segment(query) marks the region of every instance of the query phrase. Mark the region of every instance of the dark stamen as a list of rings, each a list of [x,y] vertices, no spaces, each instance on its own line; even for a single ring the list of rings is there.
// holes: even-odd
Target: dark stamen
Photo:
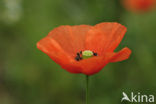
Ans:
[[[80,53],[77,53],[77,56],[80,56]]]
[[[79,61],[81,59],[79,58],[81,57],[77,56],[76,55],[75,60]]]
[[[80,54],[82,54],[82,51],[80,51]]]
[[[97,53],[93,53],[94,56],[97,56]]]

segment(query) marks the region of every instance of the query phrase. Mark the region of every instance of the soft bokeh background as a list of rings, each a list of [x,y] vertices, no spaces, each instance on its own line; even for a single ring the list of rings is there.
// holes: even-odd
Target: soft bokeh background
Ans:
[[[60,68],[60,66],[55,63],[45,54],[40,51],[36,48],[36,42],[47,35],[49,31],[58,26],[63,25],[72,25],[87,24],[94,25],[100,22],[112,22],[116,21],[126,26],[128,30],[121,44],[117,49],[118,50],[126,46],[128,46],[133,52],[130,59],[122,62],[109,64],[99,73],[91,77],[90,90],[90,104],[120,104],[123,91],[130,95],[130,92],[145,94],[156,94],[156,44],[156,11],[152,11],[145,13],[138,14],[127,11],[123,8],[118,0],[0,0],[0,104],[84,104],[85,98],[85,76],[81,74],[71,74]]]

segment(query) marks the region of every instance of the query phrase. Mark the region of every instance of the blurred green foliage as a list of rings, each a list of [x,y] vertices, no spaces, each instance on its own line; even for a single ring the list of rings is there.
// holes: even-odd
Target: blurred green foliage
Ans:
[[[87,24],[94,25],[100,22],[116,21],[126,26],[128,30],[122,42],[117,50],[127,46],[133,51],[130,59],[122,62],[109,64],[99,73],[91,77],[90,90],[90,104],[120,104],[123,91],[128,93],[133,92],[139,92],[143,94],[156,94],[156,63],[156,47],[156,11],[152,11],[147,13],[141,14],[132,13],[123,9],[118,0],[36,0],[0,0],[0,104],[84,104],[85,98],[85,76],[80,74],[71,74],[60,68],[60,66],[53,62],[48,56],[37,49],[36,46],[37,41],[44,37],[55,27],[62,25],[72,25]]]

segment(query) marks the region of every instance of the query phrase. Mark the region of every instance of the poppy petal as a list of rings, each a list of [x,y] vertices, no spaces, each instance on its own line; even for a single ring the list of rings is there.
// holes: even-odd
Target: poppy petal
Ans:
[[[79,51],[84,49],[84,44],[85,36],[87,32],[91,27],[92,26],[87,25],[83,25],[71,26],[65,25],[67,26],[61,26],[57,28],[56,28],[47,35],[52,38],[56,41],[58,42],[58,43],[63,49],[74,57],[77,52],[79,52]]]
[[[73,42],[75,49],[76,47],[76,53],[81,51],[84,50],[85,46],[85,38],[87,33],[91,28],[93,26],[85,25],[79,25],[75,26],[72,26],[71,31],[72,33],[71,34],[73,35],[73,39],[72,44]]]
[[[58,27],[51,31],[48,35],[48,37],[52,38],[54,40],[61,46],[63,50],[72,55],[74,55],[74,53],[73,53],[75,49],[74,48],[73,43],[72,45],[72,40],[70,34],[71,34],[70,31],[71,26],[62,26]]]
[[[73,59],[73,58],[65,52],[62,48],[54,39],[47,37],[44,38],[37,43],[37,48],[44,52],[45,53],[54,61],[58,64],[60,64],[61,66],[65,66],[64,65],[69,63],[73,61],[76,61],[74,60]],[[69,72],[76,73],[80,73],[80,71],[78,70],[72,69],[68,69]]]
[[[114,22],[111,23],[111,22],[106,23],[108,22],[104,23],[102,23],[95,25],[95,28],[99,30],[104,36],[105,40],[103,41],[103,45],[99,46],[102,48],[103,48],[103,53],[107,51],[108,52],[113,52],[120,43],[124,35],[127,30],[126,27],[118,23]],[[99,41],[101,40],[100,38]]]
[[[124,48],[120,51],[116,53],[114,53],[114,54],[110,60],[110,62],[115,62],[122,61],[128,59],[131,53],[131,50],[128,48],[126,47]]]
[[[90,50],[94,52],[99,53],[97,54],[101,56],[102,54],[102,49],[103,49],[104,46],[103,45],[104,45],[104,42],[106,38],[105,35],[102,34],[99,30],[94,28],[94,29],[89,30],[86,36],[86,45],[85,43],[86,50]],[[102,47],[100,46],[103,46]]]
[[[81,69],[81,73],[88,75],[91,75],[97,73],[101,70],[102,70],[102,67],[103,69],[105,65],[108,64],[108,59],[105,57],[98,56],[91,58],[82,60],[77,63],[77,64]]]
[[[63,65],[62,64],[62,68],[67,70],[68,71],[70,70],[68,69],[72,70],[76,70],[80,71],[77,73],[82,73],[87,75],[91,75],[97,73],[101,70],[102,70],[102,67],[103,69],[105,65],[108,64],[109,60],[108,62],[108,58],[99,56],[98,56],[91,58],[82,60],[80,61],[70,61],[70,62]]]

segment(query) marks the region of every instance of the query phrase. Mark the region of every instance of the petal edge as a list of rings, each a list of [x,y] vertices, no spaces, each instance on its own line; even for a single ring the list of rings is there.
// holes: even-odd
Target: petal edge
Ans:
[[[116,53],[114,53],[114,54],[110,60],[110,62],[115,62],[122,61],[128,59],[131,53],[131,50],[128,48],[126,47],[124,48],[118,52]]]

